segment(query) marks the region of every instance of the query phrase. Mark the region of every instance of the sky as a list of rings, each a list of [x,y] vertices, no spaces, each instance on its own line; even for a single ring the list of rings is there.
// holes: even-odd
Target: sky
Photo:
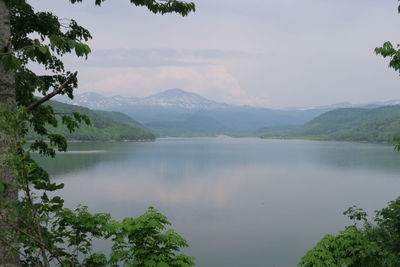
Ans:
[[[90,30],[93,38],[89,43],[93,53],[85,60],[70,56],[64,59],[70,69],[79,71],[79,87],[76,93],[97,92],[107,96],[117,95],[133,97],[143,97],[168,89],[177,88],[196,93],[215,101],[274,108],[307,107],[333,104],[340,102],[362,103],[400,99],[400,75],[388,67],[388,61],[374,54],[374,48],[388,41],[400,44],[398,4],[395,0],[195,0],[197,11],[184,18],[176,14],[157,15],[150,13],[147,9],[130,4],[128,0],[108,0],[100,7],[94,7],[94,0],[86,0],[79,4],[72,5],[66,0],[27,0],[39,11],[51,11],[62,18],[71,18]]]

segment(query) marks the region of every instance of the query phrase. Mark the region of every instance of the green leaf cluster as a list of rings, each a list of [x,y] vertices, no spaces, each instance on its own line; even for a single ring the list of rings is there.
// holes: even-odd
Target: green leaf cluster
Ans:
[[[395,71],[400,72],[400,44],[395,45],[390,42],[387,41],[380,47],[375,48],[375,53],[384,57],[389,59],[389,67],[394,69]],[[400,13],[400,6],[399,4],[398,12]]]
[[[110,215],[105,213],[91,214],[86,206],[79,206],[73,210],[64,207],[64,201],[56,192],[65,185],[52,182],[49,176],[31,157],[31,148],[24,150],[26,143],[23,138],[19,138],[16,144],[8,154],[6,162],[11,168],[17,183],[9,184],[0,181],[0,210],[8,210],[7,216],[2,216],[2,226],[0,230],[0,242],[4,244],[13,244],[12,249],[14,253],[19,253],[22,266],[115,266],[165,266],[188,267],[194,265],[194,258],[179,253],[182,248],[188,247],[187,242],[177,233],[169,228],[170,222],[157,209],[150,207],[143,215],[136,218],[126,218],[121,221],[114,221]],[[20,132],[19,127],[24,126],[27,113],[23,108],[14,113],[6,109],[0,113],[0,130]],[[93,252],[93,239],[109,240],[112,244],[111,253]],[[21,192],[19,201],[9,200],[4,193],[6,188],[14,188]],[[12,119],[9,121],[1,120],[1,118]]]
[[[184,255],[176,255],[174,251],[178,251],[184,247],[188,247],[187,242],[178,234],[174,230],[166,228],[170,223],[165,216],[160,213],[155,208],[150,207],[145,214],[137,218],[125,218],[122,222],[112,225],[113,231],[112,238],[114,242],[110,259],[113,265],[122,261],[124,266],[144,266],[148,267],[157,266],[194,266],[194,258]]]
[[[389,67],[393,68],[396,71],[400,71],[400,44],[394,45],[390,42],[386,42],[381,46],[383,47],[378,47],[375,49],[375,53],[384,57],[385,58],[389,58]]]
[[[336,235],[327,235],[320,241],[305,255],[301,259],[299,266],[309,267],[330,266],[367,267],[372,266],[391,267],[400,266],[400,197],[389,203],[388,207],[376,211],[373,221],[367,221],[367,214],[361,209],[354,206],[343,212],[355,223],[347,227]],[[356,224],[362,222],[361,227]]]
[[[147,9],[153,13],[157,14],[158,13],[162,14],[171,13],[177,13],[183,16],[187,16],[191,12],[195,11],[195,3],[188,3],[180,1],[174,0],[166,0],[162,1],[152,0],[128,0],[136,6],[142,6],[147,7]],[[102,2],[105,2],[105,0],[95,0],[96,5],[100,6]],[[83,2],[83,0],[70,0],[71,3]]]

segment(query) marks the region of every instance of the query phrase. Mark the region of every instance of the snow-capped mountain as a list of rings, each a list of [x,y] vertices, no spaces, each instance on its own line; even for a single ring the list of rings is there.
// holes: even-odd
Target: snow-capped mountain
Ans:
[[[197,94],[178,89],[170,89],[147,97],[141,98],[115,96],[109,97],[103,96],[97,93],[90,92],[76,95],[74,99],[71,100],[65,97],[60,97],[55,100],[71,104],[83,106],[95,109],[107,109],[115,107],[128,106],[132,105],[137,106],[145,106],[166,107],[190,109],[214,109],[225,108],[231,105],[209,100]]]
[[[94,109],[111,109],[121,107],[135,106],[136,107],[154,107],[177,108],[197,110],[220,109],[230,108],[238,106],[213,101],[194,93],[185,91],[181,89],[176,88],[163,91],[159,93],[142,98],[134,97],[113,96],[109,97],[93,92],[89,92],[75,95],[75,99],[71,100],[65,96],[55,97],[58,101],[70,104],[83,106]],[[290,111],[324,110],[325,111],[341,108],[352,108],[356,107],[367,108],[390,105],[396,105],[400,104],[400,100],[388,100],[390,101],[373,102],[361,104],[353,104],[349,102],[342,102],[330,105],[323,106],[303,107],[294,107],[285,109],[283,110]]]
[[[210,109],[223,108],[228,106],[227,104],[215,102],[216,101],[209,100],[197,94],[189,92],[179,89],[170,89],[165,91],[155,94],[151,96],[140,99],[135,104],[139,105],[152,106],[175,107],[191,109]]]
[[[93,109],[98,109],[115,107],[119,106],[126,105],[130,102],[135,102],[138,98],[134,98],[118,96],[107,97],[97,93],[93,92],[84,93],[75,95],[73,101],[66,96],[59,96],[54,99],[64,103],[75,105],[87,107]]]

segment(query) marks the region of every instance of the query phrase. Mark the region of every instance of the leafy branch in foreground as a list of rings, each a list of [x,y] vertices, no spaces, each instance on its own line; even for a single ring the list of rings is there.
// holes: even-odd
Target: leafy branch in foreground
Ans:
[[[375,53],[384,57],[385,58],[389,58],[389,67],[393,68],[395,71],[399,71],[400,73],[400,44],[394,45],[390,42],[386,42],[380,47],[375,48]],[[398,11],[400,14],[400,6],[399,4]]]
[[[62,60],[64,55],[73,53],[80,57],[87,57],[91,50],[87,43],[92,37],[89,31],[73,20],[62,19],[50,12],[38,12],[25,0],[0,0],[0,265],[25,266],[165,266],[193,266],[193,258],[176,253],[187,244],[180,236],[171,230],[166,230],[169,223],[166,218],[152,207],[142,216],[135,219],[126,219],[121,222],[113,221],[109,214],[91,214],[85,206],[70,210],[64,207],[64,200],[55,193],[64,185],[51,182],[50,176],[31,159],[30,152],[36,151],[45,156],[55,156],[55,150],[66,151],[67,145],[65,137],[52,131],[60,122],[70,131],[74,131],[82,121],[89,124],[88,116],[76,113],[63,115],[61,120],[57,120],[52,106],[42,104],[57,94],[66,95],[72,99],[74,90],[78,84],[77,75],[72,71],[68,71]],[[151,12],[164,14],[174,12],[184,16],[195,10],[195,4],[180,1],[130,0],[133,5],[147,7]],[[112,254],[93,253],[92,242],[94,238],[109,239],[113,244]],[[30,127],[40,138],[28,146],[25,142],[24,138]],[[44,74],[38,74],[30,67],[39,65],[45,70]],[[99,5],[105,0],[95,0],[95,5]],[[35,94],[44,96],[38,101]],[[70,0],[72,4],[83,0]]]
[[[400,138],[394,138],[395,147],[393,148],[397,151],[400,151]]]
[[[301,260],[298,266],[308,267],[327,266],[338,267],[342,266],[355,267],[373,267],[377,266],[388,267],[400,266],[400,197],[389,203],[388,207],[382,209],[375,212],[375,216],[372,222],[367,220],[367,214],[361,209],[354,207],[347,210],[344,214],[354,221],[353,225],[347,227],[337,235],[327,235],[312,248]],[[362,222],[361,227],[356,224]]]
[[[309,251],[301,259],[299,266],[306,267],[316,267],[323,266],[340,267],[344,266],[351,267],[373,267],[377,266],[386,267],[395,267],[400,266],[400,196],[396,200],[389,202],[389,206],[375,212],[375,216],[372,222],[367,220],[367,213],[361,209],[354,206],[343,212],[355,223],[347,227],[337,235],[327,235],[320,240],[313,249]],[[400,44],[394,46],[391,42],[385,42],[382,47],[375,48],[375,52],[385,58],[389,58],[389,66],[400,73]],[[395,150],[400,151],[400,138],[394,138],[395,146]],[[362,227],[357,225],[362,221]],[[400,14],[400,5],[398,11]]]
[[[400,73],[400,44],[394,45],[390,42],[386,42],[380,47],[375,48],[375,53],[384,57],[385,58],[389,58],[389,67]],[[400,151],[400,138],[394,138],[395,148],[395,150]],[[400,6],[399,4],[398,11],[400,14]]]
[[[5,212],[0,213],[2,224],[0,231],[0,239],[2,243],[9,244],[13,253],[19,254],[20,261],[25,266],[49,266],[53,265],[64,266],[172,266],[186,267],[194,265],[194,258],[179,253],[180,249],[188,246],[187,242],[176,232],[168,228],[170,221],[156,209],[151,206],[145,214],[136,218],[127,218],[121,221],[112,220],[110,214],[91,214],[86,206],[80,206],[74,210],[65,208],[63,199],[56,195],[58,189],[62,189],[65,185],[52,182],[48,174],[33,161],[30,156],[30,149],[24,150],[26,146],[24,139],[20,137],[8,155],[7,164],[11,167],[16,180],[16,184],[6,184],[0,181],[0,210]],[[17,135],[26,131],[26,119],[28,115],[23,107],[16,112],[11,113],[3,110],[0,114],[0,126],[3,131],[13,131]],[[109,240],[112,244],[111,254],[107,255],[103,253],[93,253],[93,242],[94,238]],[[11,201],[5,198],[3,194],[5,188],[15,186],[21,193],[19,201]]]
[[[382,47],[379,47],[375,48],[375,52],[385,58],[389,58],[389,67],[393,68],[396,71],[400,71],[400,44],[394,45],[390,42],[385,42]]]

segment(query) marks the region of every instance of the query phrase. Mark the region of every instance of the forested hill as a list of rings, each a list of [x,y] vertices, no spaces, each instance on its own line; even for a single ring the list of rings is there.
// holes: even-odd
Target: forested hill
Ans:
[[[346,108],[338,109],[324,113],[306,124],[293,130],[281,134],[280,137],[287,138],[305,138],[327,140],[357,141],[364,142],[392,142],[394,137],[400,137],[400,104],[393,106],[386,106],[373,109],[351,108]],[[267,134],[263,137],[273,137]]]
[[[120,112],[111,111],[95,110],[94,110],[97,114],[110,119],[116,122],[117,122],[128,125],[133,127],[138,128],[146,129],[146,127],[144,125],[125,114]]]
[[[90,117],[92,125],[88,127],[86,124],[82,123],[79,129],[74,132],[70,133],[67,128],[60,123],[57,128],[50,127],[50,132],[61,134],[70,140],[105,140],[129,140],[133,141],[144,140],[154,140],[155,136],[152,132],[146,129],[138,122],[126,115],[118,112],[99,111],[91,110],[87,108],[73,105],[66,104],[55,101],[49,101],[47,104],[53,107],[54,111],[57,113],[68,113],[77,112],[88,115]],[[38,136],[30,132],[28,139],[38,138]]]

